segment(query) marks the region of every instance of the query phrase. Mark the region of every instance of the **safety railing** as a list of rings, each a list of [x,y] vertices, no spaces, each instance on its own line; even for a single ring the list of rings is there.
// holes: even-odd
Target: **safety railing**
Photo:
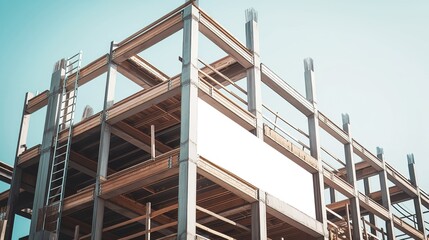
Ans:
[[[301,146],[302,150],[309,152],[310,148],[308,144],[304,143],[300,138],[304,139],[309,142],[309,134],[291,124],[278,113],[274,111],[264,104],[262,109],[266,110],[267,114],[263,114],[263,118],[266,124],[270,126],[274,131],[282,136],[286,139],[296,143]],[[289,131],[285,129],[286,126],[289,130]],[[269,114],[272,118],[267,115]],[[293,130],[294,134],[291,133]]]
[[[200,59],[198,59],[199,62],[212,72],[211,74],[207,73],[201,69],[198,70],[199,74],[199,79],[208,85],[212,87],[212,89],[221,93],[237,104],[247,109],[248,104],[246,99],[247,97],[247,91],[241,87],[235,82],[210,65],[204,62]],[[227,81],[227,84],[222,83]]]
[[[383,228],[379,228],[370,222],[368,221],[363,217],[360,219],[362,220],[363,232],[363,238],[366,240],[384,240],[388,239],[387,237],[387,233],[385,232]]]
[[[330,238],[328,239],[350,239],[351,233],[351,229],[350,222],[348,218],[348,215],[344,217],[340,215],[328,208],[326,208],[327,213],[331,216],[332,216],[331,220],[327,220],[328,226],[328,230]]]

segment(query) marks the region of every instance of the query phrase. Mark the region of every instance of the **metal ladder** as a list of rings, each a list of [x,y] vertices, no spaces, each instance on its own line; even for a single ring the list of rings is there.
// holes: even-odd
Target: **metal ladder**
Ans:
[[[65,69],[66,70],[59,100],[57,118],[57,127],[55,136],[49,183],[44,220],[44,229],[54,234],[56,239],[58,239],[60,230],[63,200],[65,195],[65,189],[67,174],[72,136],[72,130],[78,90],[78,82],[82,57],[82,52],[79,53],[67,59]],[[67,139],[60,139],[60,132],[68,128]],[[74,86],[68,89],[67,86],[70,81],[74,81]]]

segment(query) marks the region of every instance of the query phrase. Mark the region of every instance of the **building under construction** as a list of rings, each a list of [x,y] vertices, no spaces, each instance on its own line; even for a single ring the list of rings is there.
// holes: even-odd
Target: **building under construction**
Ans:
[[[59,60],[55,65],[49,89],[37,95],[27,93],[24,104],[14,166],[1,165],[1,180],[11,184],[10,190],[0,194],[2,239],[11,239],[16,214],[31,219],[29,239],[292,239],[425,239],[428,232],[424,214],[429,207],[429,195],[419,188],[414,169],[414,155],[408,155],[409,179],[384,161],[381,147],[374,154],[352,137],[348,114],[343,115],[342,127],[336,124],[318,110],[315,91],[313,59],[304,59],[305,97],[260,61],[257,14],[253,9],[246,12],[246,44],[242,43],[196,5],[191,0],[120,42],[112,42],[109,53],[81,67],[82,54]],[[175,76],[168,76],[137,54],[178,32],[183,33],[182,54],[178,59],[183,69]],[[106,74],[103,110],[78,122],[74,120],[78,90],[102,74]],[[263,88],[273,92],[305,118],[307,128],[301,129],[290,123],[288,116],[282,116],[262,99]],[[26,147],[26,141],[31,113],[47,107],[43,138],[39,145]],[[198,38],[201,33],[227,54],[211,64],[200,60]],[[116,103],[114,93],[117,73],[142,86],[140,91]],[[322,133],[331,137],[343,150],[341,155],[334,154],[320,138]],[[401,203],[408,203],[415,210],[410,213],[400,212]],[[358,182],[364,183],[364,191],[359,190]]]

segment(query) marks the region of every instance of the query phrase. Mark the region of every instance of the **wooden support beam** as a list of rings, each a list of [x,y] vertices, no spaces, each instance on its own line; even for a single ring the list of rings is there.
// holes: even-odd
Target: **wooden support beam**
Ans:
[[[239,41],[227,31],[218,23],[201,10],[200,9],[199,24],[199,28],[202,33],[210,40],[227,53],[235,58],[240,64],[246,68],[253,66],[253,59],[251,54],[249,50]]]
[[[116,123],[113,128],[114,128],[115,134],[121,132],[125,134],[119,134],[123,136],[118,136],[120,137],[127,141],[128,141],[133,144],[137,144],[141,145],[142,149],[143,150],[149,153],[152,151],[150,150],[151,144],[151,136],[140,131],[140,130],[133,127],[129,125],[123,121]],[[172,150],[172,148],[164,144],[160,141],[159,140],[155,140],[155,146],[158,154],[164,153]],[[131,141],[135,142],[136,143],[132,143]]]
[[[159,110],[150,114],[150,116],[145,116],[145,117],[142,122],[140,122],[133,127],[138,128],[139,128],[148,124],[150,124],[155,121],[166,116],[167,115],[173,115],[173,113],[180,111],[180,102],[177,102],[177,103],[170,105],[165,108],[161,108],[159,107],[158,106]]]
[[[261,63],[262,82],[264,83],[283,98],[300,111],[306,116],[309,116],[313,111],[313,107],[311,103],[305,99],[302,95],[289,85],[282,79],[267,67]]]
[[[135,55],[124,61],[118,66],[118,71],[125,76],[137,84],[144,88],[149,88],[153,86],[168,80],[170,79],[168,76],[139,56]]]
[[[91,206],[94,196],[94,186],[91,186],[77,193],[72,195],[65,198],[63,204],[63,216],[65,216],[72,213],[86,208],[90,206]]]
[[[2,181],[8,184],[11,184],[12,180],[13,171],[13,167],[12,167],[5,163],[0,161],[0,181]]]
[[[108,53],[104,55],[85,66],[80,69],[78,82],[79,86],[83,85],[107,71]],[[27,105],[27,112],[32,113],[40,109],[48,104],[48,99],[51,94],[50,90],[46,90],[41,93],[30,100]],[[71,89],[74,85],[75,73],[67,78],[72,79],[74,80],[67,83],[67,89]]]
[[[236,81],[242,79],[246,76],[246,68],[245,68],[235,60],[232,56],[228,55],[202,68],[201,67],[201,71],[213,78],[219,82],[223,85],[226,86],[230,84],[230,82],[225,80],[224,78],[217,73],[221,73],[232,81]],[[203,76],[204,80],[208,80],[207,78]],[[218,86],[214,86],[218,88]]]
[[[157,232],[177,225],[177,223],[179,222],[175,221],[160,226],[154,227],[149,231],[151,232]],[[141,232],[140,232],[127,236],[128,237],[119,238],[119,240],[126,240],[133,239],[144,235],[148,232],[146,230]]]
[[[242,212],[246,212],[250,210],[251,210],[251,205],[249,204],[241,206],[216,214],[225,218],[226,218],[229,216],[237,214]],[[208,217],[196,220],[201,224],[204,224],[217,220],[218,218],[214,216],[210,216]]]
[[[197,205],[196,209],[213,217],[214,218],[215,218],[229,224],[238,228],[240,228],[246,231],[251,231],[251,229],[247,228],[248,227],[242,225],[227,218],[219,214],[217,214],[207,209],[201,207]],[[200,224],[204,224],[202,223],[200,222]]]
[[[139,222],[146,219],[147,218],[146,213],[147,209],[144,213],[139,213],[140,215],[123,222],[104,228],[103,231],[104,232],[108,231],[125,226],[135,222]],[[156,218],[160,216],[165,216],[164,214],[173,210],[177,209],[178,205],[177,204],[173,204],[173,205],[157,210],[153,211],[151,216],[152,218]],[[170,219],[163,223],[166,224],[173,221]]]
[[[178,160],[177,150],[158,156],[154,161],[146,162],[136,165],[116,173],[112,175],[102,183],[101,192],[100,196],[105,199],[108,199],[144,186],[151,182],[152,182],[172,176],[178,173]]]
[[[41,151],[41,143],[30,148],[25,151],[18,157],[18,161],[17,165],[23,169],[38,163],[40,157]]]
[[[201,224],[197,223],[196,222],[196,227],[210,233],[223,239],[231,240],[235,240],[236,239],[229,236],[218,231],[212,229]]]
[[[314,237],[324,237],[324,231],[322,223],[321,223],[312,217],[308,216],[292,206],[269,194],[267,194],[267,212],[271,215],[305,232]]]
[[[232,192],[238,196],[249,202],[253,202],[258,199],[257,189],[253,186],[242,180],[238,177],[216,166],[206,159],[200,156],[197,163],[198,169],[198,173],[217,184],[228,190]]]
[[[78,82],[78,86],[82,86],[95,78],[108,71],[109,59],[110,54],[106,54],[104,55],[85,66],[80,69],[79,74]],[[67,88],[68,90],[73,88],[74,86],[74,80],[73,81],[69,81],[67,84]],[[71,79],[76,79],[75,74],[77,73],[74,73],[67,78]]]
[[[182,29],[183,25],[182,16],[180,10],[177,10],[176,12],[168,14],[161,19],[163,20],[158,20],[158,23],[156,25],[146,29],[128,41],[121,43],[115,51],[113,59],[116,63],[120,63],[144,50],[150,47],[168,37],[178,31]]]
[[[180,78],[175,79],[159,84],[151,88],[137,93],[119,102],[108,111],[108,122],[112,125],[137,113],[153,105],[179,94],[180,92]]]
[[[111,130],[112,134],[113,134],[118,137],[119,137],[129,143],[144,151],[148,153],[150,153],[151,149],[150,145],[147,144],[125,132],[115,127],[112,127]]]
[[[33,113],[45,106],[46,106],[48,102],[48,98],[50,93],[49,90],[46,90],[36,96],[31,98],[28,102],[25,109],[25,112],[29,114]]]

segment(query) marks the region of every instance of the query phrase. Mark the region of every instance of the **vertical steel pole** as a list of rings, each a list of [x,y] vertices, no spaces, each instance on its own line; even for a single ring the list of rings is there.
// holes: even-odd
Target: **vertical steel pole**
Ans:
[[[97,171],[95,188],[94,197],[94,205],[92,222],[91,237],[92,240],[102,240],[102,234],[104,215],[104,200],[99,196],[101,191],[100,186],[101,182],[105,180],[107,176],[108,163],[110,143],[111,132],[111,128],[107,121],[107,110],[113,105],[114,101],[114,97],[116,82],[116,78],[117,68],[116,64],[112,61],[113,53],[116,45],[112,40],[110,48],[108,71],[107,74],[105,91],[104,102],[100,134],[100,142],[99,147]]]
[[[330,194],[330,202],[332,203],[336,202],[336,198],[335,189],[331,187],[329,188]]]
[[[260,63],[259,46],[259,32],[258,25],[257,12],[253,9],[248,9],[246,12],[246,22],[245,26],[246,34],[246,45],[248,49],[252,51],[253,61],[253,66],[247,70],[247,90],[248,110],[255,115],[256,119],[256,128],[254,132],[255,135],[260,138],[263,138],[263,123],[262,112],[261,75]]]
[[[327,217],[324,193],[323,165],[322,163],[321,154],[320,138],[319,134],[318,109],[316,97],[316,84],[314,74],[314,68],[313,61],[310,57],[304,60],[304,69],[306,92],[306,98],[313,106],[313,113],[308,116],[309,139],[310,143],[310,152],[311,156],[317,160],[318,167],[318,171],[313,174],[313,186],[315,203],[316,219],[322,223],[324,232],[325,240],[329,237],[327,230]],[[336,197],[331,193],[331,199]]]
[[[365,195],[369,196],[371,193],[370,182],[369,177],[367,177],[363,179],[364,181],[364,187]],[[368,215],[369,217],[369,222],[374,226],[376,226],[375,216],[374,214],[370,212]],[[371,226],[370,227],[370,232],[375,235],[377,234],[377,232],[375,228]]]
[[[61,93],[61,83],[65,75],[65,60],[63,59],[57,62],[54,68],[54,71],[51,78],[50,94],[48,100],[42,143],[41,150],[41,154],[39,162],[35,191],[35,195],[33,205],[29,239],[31,240],[36,238],[37,226],[38,221],[44,217],[39,215],[39,209],[45,207],[50,170],[51,160],[52,160],[51,151],[54,139],[58,125],[57,120],[59,97]]]
[[[145,223],[146,225],[146,229],[145,240],[150,240],[151,236],[151,215],[152,213],[151,202],[147,202],[146,205],[146,219]]]
[[[382,164],[382,170],[379,174],[380,186],[382,197],[382,205],[388,210],[389,214],[389,220],[386,220],[386,226],[387,238],[392,240],[396,240],[396,236],[394,232],[394,227],[391,203],[387,177],[386,166],[384,158],[384,152],[382,148],[377,147],[377,156],[380,160]]]
[[[198,96],[198,36],[199,32],[198,25],[199,11],[195,6],[190,5],[183,10],[183,46],[181,84],[181,124],[180,143],[179,166],[178,221],[178,240],[194,240],[196,236],[196,188],[197,168],[196,163],[198,159],[197,148],[197,118]]]
[[[254,240],[267,239],[266,206],[266,193],[260,190],[258,190],[258,201],[252,203],[251,208],[251,232],[252,240]]]
[[[151,125],[151,157],[153,160],[156,158],[156,154],[155,137],[155,126],[153,125]]]
[[[417,191],[417,195],[418,196],[413,199],[414,202],[415,212],[417,220],[417,224],[418,230],[420,230],[423,234],[425,236],[427,235],[427,231],[426,231],[424,223],[424,219],[421,201],[421,195],[420,191],[415,170],[415,164],[414,155],[412,154],[408,154],[407,156],[409,173],[410,175],[410,180],[412,184],[416,187]]]
[[[30,119],[30,114],[26,110],[27,105],[29,100],[33,97],[33,93],[27,92],[25,96],[20,128],[19,133],[16,151],[13,171],[8,201],[6,217],[6,227],[4,235],[5,239],[11,239],[12,235],[15,214],[18,209],[16,209],[16,204],[19,200],[19,190],[21,185],[22,169],[18,166],[18,162],[19,156],[26,148],[27,137]]]
[[[248,110],[256,116],[256,128],[253,132],[258,138],[263,139],[263,129],[262,106],[261,81],[260,56],[259,53],[259,34],[257,12],[253,9],[248,9],[246,12],[246,21],[245,25],[246,41],[246,47],[252,52],[253,62],[253,66],[247,70],[247,90]],[[258,201],[252,203],[251,219],[252,227],[252,240],[263,239],[267,239],[265,193],[259,191]]]
[[[355,165],[353,158],[353,148],[352,143],[353,141],[350,126],[350,120],[348,114],[342,114],[343,125],[343,129],[348,135],[348,142],[344,145],[346,165],[347,178],[347,182],[354,188],[354,196],[349,199],[350,202],[351,214],[353,225],[353,231],[352,235],[354,240],[362,240],[362,231],[361,233],[362,226],[361,221],[360,206],[358,196],[359,198],[359,192],[357,188],[356,180],[356,176]]]

